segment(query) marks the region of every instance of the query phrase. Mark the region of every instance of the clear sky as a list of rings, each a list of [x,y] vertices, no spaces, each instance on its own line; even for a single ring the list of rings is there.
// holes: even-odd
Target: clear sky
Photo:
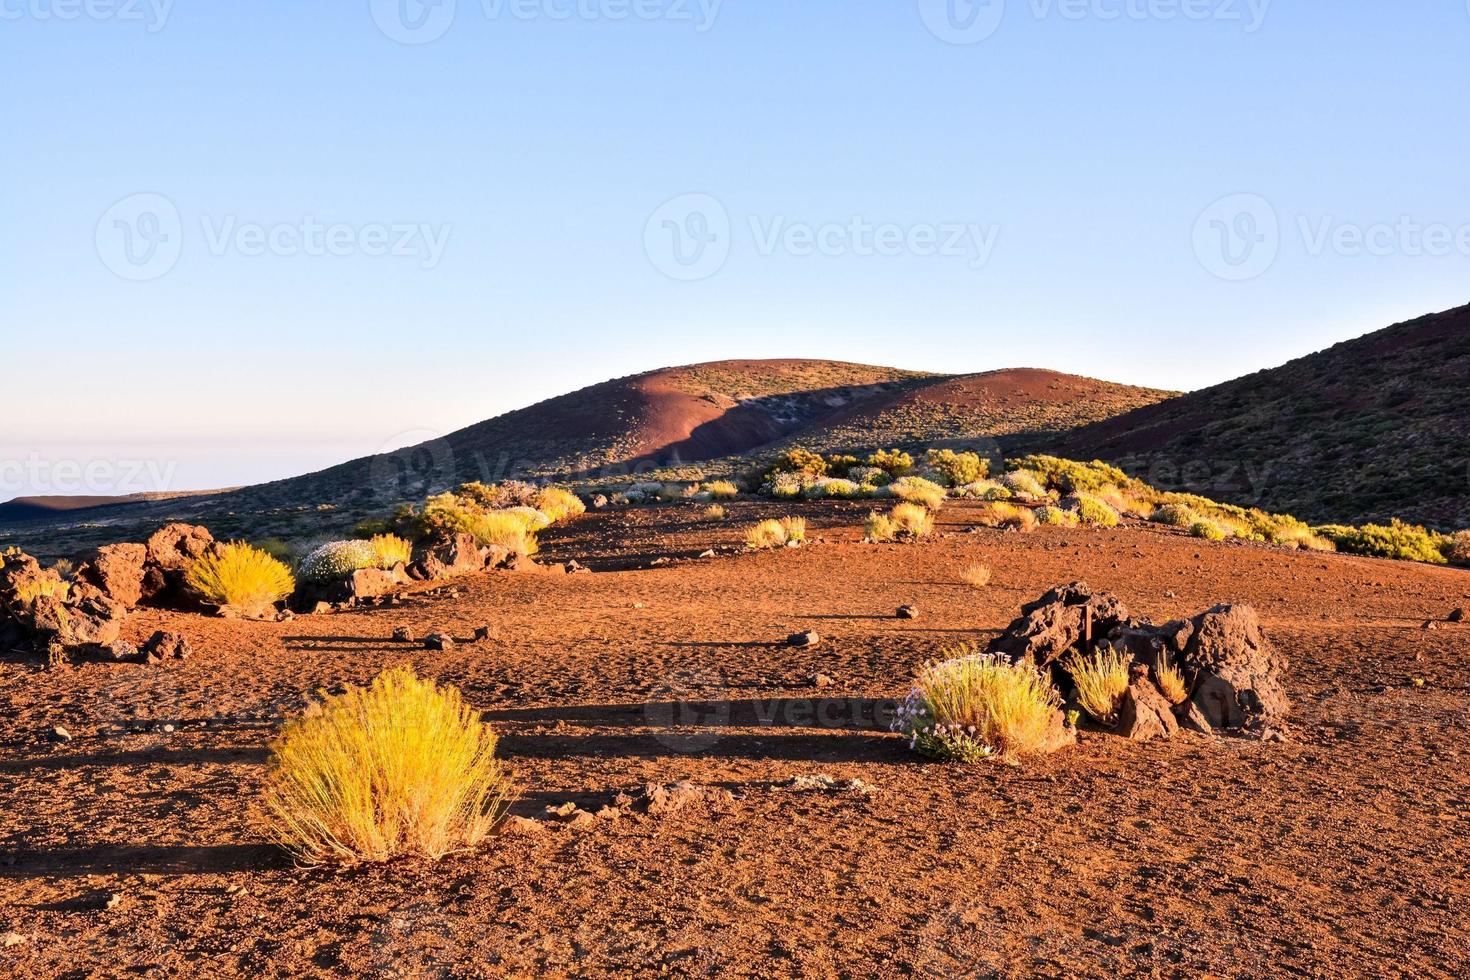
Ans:
[[[279,478],[432,436],[583,385],[654,367],[727,357],[812,356],[954,372],[1031,365],[1181,390],[1206,386],[1470,297],[1470,11],[1465,0],[811,0],[484,0],[206,3],[201,0],[0,0],[0,58],[7,94],[0,109],[0,335],[5,393],[0,415],[0,495],[197,488]]]

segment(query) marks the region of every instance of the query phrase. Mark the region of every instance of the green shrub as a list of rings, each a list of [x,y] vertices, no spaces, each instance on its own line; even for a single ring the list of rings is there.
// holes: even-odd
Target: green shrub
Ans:
[[[999,482],[1015,494],[1030,498],[1040,498],[1046,496],[1046,491],[1041,481],[1036,474],[1026,470],[1016,470],[1002,475]]]
[[[1054,506],[1047,506],[1036,508],[1033,513],[1038,524],[1046,526],[1060,526],[1069,527],[1078,525],[1078,516],[1073,512]]]
[[[1448,560],[1445,552],[1453,546],[1452,538],[1395,519],[1387,526],[1370,524],[1356,528],[1338,525],[1328,525],[1317,528],[1316,532],[1332,541],[1340,551],[1361,555],[1418,561],[1435,564],[1445,564]]]
[[[1108,505],[1095,497],[1085,494],[1078,494],[1077,515],[1082,524],[1090,526],[1107,527],[1116,527],[1120,521],[1119,513]]]
[[[821,455],[798,447],[794,447],[779,456],[774,467],[775,472],[803,473],[815,478],[827,475],[828,463]]]
[[[1019,459],[1007,460],[1007,468],[1014,471],[1027,471],[1035,475],[1042,485],[1066,495],[1097,492],[1109,487],[1127,488],[1136,482],[1127,476],[1122,470],[1098,460],[1087,464],[1045,455],[1031,455]]]
[[[1458,564],[1470,564],[1470,530],[1462,530],[1453,535],[1449,546],[1444,552],[1446,558],[1451,562]]]
[[[1184,528],[1191,527],[1200,517],[1190,508],[1181,504],[1164,504],[1154,510],[1149,520],[1168,526]]]
[[[865,461],[867,466],[882,469],[892,477],[897,478],[906,474],[913,468],[913,460],[910,454],[897,449],[879,450],[869,455]]]
[[[931,510],[937,511],[942,507],[946,496],[944,488],[933,482],[917,476],[906,476],[895,480],[886,488],[891,495],[906,502],[920,504]]]
[[[957,452],[947,449],[934,449],[926,453],[926,465],[940,475],[946,484],[953,487],[958,487],[978,482],[986,477],[989,471],[989,461],[972,452]]]
[[[1193,537],[1214,541],[1224,540],[1227,536],[1225,531],[1215,522],[1203,519],[1198,519],[1189,527],[1189,534]]]

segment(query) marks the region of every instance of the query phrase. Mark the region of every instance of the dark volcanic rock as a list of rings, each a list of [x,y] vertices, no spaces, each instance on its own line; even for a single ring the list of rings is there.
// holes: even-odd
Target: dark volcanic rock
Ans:
[[[123,543],[100,547],[85,557],[77,568],[75,582],[91,584],[108,598],[126,608],[136,607],[143,598],[145,568],[148,556],[147,545],[135,543]]]
[[[1171,737],[1179,727],[1170,703],[1149,678],[1145,667],[1135,667],[1128,687],[1119,706],[1116,730],[1119,734],[1135,741],[1146,741],[1156,737]]]
[[[988,648],[991,653],[1003,654],[1014,662],[1027,659],[1039,667],[1049,666],[1081,646],[1088,646],[1131,624],[1127,607],[1113,595],[1105,592],[1095,593],[1083,582],[1075,582],[1052,589],[1035,602],[1022,607],[1022,616],[1012,622],[1003,634],[992,641]]]

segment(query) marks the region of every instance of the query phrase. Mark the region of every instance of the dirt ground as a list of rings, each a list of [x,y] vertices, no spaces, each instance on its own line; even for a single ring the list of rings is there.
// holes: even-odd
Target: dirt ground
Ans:
[[[581,559],[593,575],[493,573],[387,607],[261,625],[144,610],[125,626],[135,642],[166,626],[192,638],[192,660],[152,667],[88,664],[46,672],[13,656],[0,664],[0,935],[0,976],[448,976],[659,974],[714,976],[1462,976],[1470,965],[1470,701],[1470,625],[1422,625],[1470,602],[1470,571],[1198,541],[1159,529],[972,531],[966,504],[946,507],[939,537],[920,545],[860,545],[861,505],[740,503],[719,524],[682,505],[583,517],[549,535],[544,561]],[[1283,743],[1187,736],[1146,745],[1086,732],[1077,746],[1019,767],[922,763],[886,727],[885,706],[904,694],[915,664],[992,635],[1048,587],[1082,577],[1159,622],[1228,601],[1252,603],[1291,663],[1292,737]],[[477,853],[349,871],[299,869],[264,840],[256,807],[273,728],[314,690],[370,680],[382,667],[406,662],[461,689],[494,723],[522,791],[512,813],[531,818],[567,800],[594,811],[622,789],[686,779],[732,792],[704,806],[493,839]],[[708,547],[735,544],[757,516],[803,512],[817,541],[801,550],[695,558]],[[495,638],[442,653],[390,641],[395,626],[467,637],[486,624]],[[784,781],[818,773],[874,784],[879,792],[793,792]],[[994,583],[978,591],[958,579],[969,562],[989,564]],[[824,637],[813,650],[784,647],[786,634],[808,628]],[[919,606],[918,620],[893,618],[901,603]]]

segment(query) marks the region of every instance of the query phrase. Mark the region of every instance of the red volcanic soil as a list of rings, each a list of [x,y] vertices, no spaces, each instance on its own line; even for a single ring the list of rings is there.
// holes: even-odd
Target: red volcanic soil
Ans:
[[[644,974],[774,976],[1462,976],[1470,962],[1470,768],[1466,750],[1470,625],[1421,626],[1470,601],[1470,572],[1402,563],[1202,542],[1157,529],[972,531],[969,504],[947,506],[937,538],[919,545],[860,545],[860,505],[735,502],[725,523],[708,522],[692,504],[583,516],[548,535],[545,560],[581,559],[599,572],[574,576],[498,573],[412,594],[403,605],[258,625],[150,610],[127,622],[132,640],[167,626],[192,638],[196,656],[175,666],[84,665],[45,672],[12,658],[0,674],[5,733],[0,759],[0,935],[0,972],[13,976],[484,976]],[[1292,727],[1285,743],[1189,736],[1143,744],[1086,732],[1077,746],[1015,766],[922,763],[873,718],[903,692],[915,664],[993,634],[1047,587],[1082,577],[1159,622],[1225,601],[1252,603],[1291,664]],[[529,818],[567,800],[594,811],[624,788],[685,779],[732,794],[664,816],[635,816],[494,839],[476,853],[348,871],[296,869],[264,840],[256,810],[272,731],[313,690],[366,680],[400,662],[459,687],[494,722],[523,793],[513,812]],[[805,549],[694,559],[708,547],[735,543],[756,518],[795,511],[808,517],[816,541]],[[467,636],[482,623],[496,627],[495,640],[436,653],[389,640],[395,626]],[[790,791],[783,782],[814,773],[874,784],[877,794]],[[969,562],[989,564],[994,583],[977,591],[958,579]],[[819,630],[821,646],[794,650],[779,641],[799,629]],[[902,603],[920,607],[916,621],[892,617]],[[62,745],[47,735],[58,724],[74,737]]]

